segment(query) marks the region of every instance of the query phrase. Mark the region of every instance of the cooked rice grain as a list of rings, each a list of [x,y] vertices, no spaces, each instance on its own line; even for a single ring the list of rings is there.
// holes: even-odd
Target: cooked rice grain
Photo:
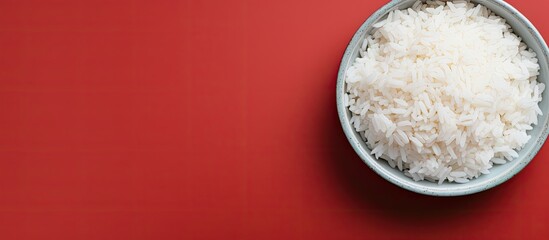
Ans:
[[[501,17],[495,15],[486,7],[465,1],[444,2],[440,1],[418,1],[409,9],[392,11],[387,18],[374,25],[374,31],[361,45],[360,56],[348,70],[346,75],[347,91],[344,101],[353,115],[351,122],[357,131],[361,133],[375,158],[385,158],[391,166],[399,168],[416,181],[425,180],[441,183],[446,180],[451,182],[464,183],[483,174],[488,174],[494,164],[503,164],[519,156],[518,152],[530,139],[526,131],[531,130],[541,112],[538,104],[545,86],[537,81],[540,69],[535,52],[528,48]]]

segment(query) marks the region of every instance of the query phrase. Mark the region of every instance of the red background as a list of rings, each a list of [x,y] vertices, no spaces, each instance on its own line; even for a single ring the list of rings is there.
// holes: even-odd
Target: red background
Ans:
[[[335,103],[335,83],[340,59],[353,33],[374,10],[382,6],[387,0],[323,1],[247,1],[73,1],[63,0],[47,1],[1,0],[0,5],[0,212],[0,239],[361,239],[408,239],[412,237],[442,239],[535,239],[549,236],[548,147],[544,149],[522,173],[498,188],[472,196],[447,199],[423,196],[405,191],[384,181],[363,164],[348,144],[339,125]],[[546,2],[509,0],[537,26],[543,35],[549,36]]]

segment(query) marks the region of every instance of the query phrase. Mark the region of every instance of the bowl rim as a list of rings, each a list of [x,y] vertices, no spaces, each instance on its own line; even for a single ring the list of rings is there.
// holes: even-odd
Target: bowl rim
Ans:
[[[356,137],[356,132],[350,124],[350,120],[346,116],[348,109],[343,102],[345,91],[345,74],[349,66],[351,56],[358,46],[359,41],[366,32],[379,18],[387,13],[400,4],[409,0],[392,0],[380,8],[367,18],[354,34],[343,55],[340,65],[338,73],[336,89],[336,101],[337,109],[341,125],[348,141],[364,163],[375,172],[382,177],[393,184],[410,191],[425,195],[443,197],[461,196],[473,194],[493,188],[505,182],[520,172],[534,157],[538,153],[545,142],[549,134],[549,121],[545,121],[540,138],[537,139],[533,149],[514,166],[493,177],[492,180],[481,182],[477,184],[469,184],[457,189],[436,189],[405,181],[395,176],[387,170],[378,165],[379,163],[359,144],[364,141]],[[521,22],[527,26],[535,40],[539,43],[546,59],[549,54],[549,48],[540,33],[530,21],[519,11],[509,4],[502,0],[491,0],[491,2],[499,5],[510,12]]]

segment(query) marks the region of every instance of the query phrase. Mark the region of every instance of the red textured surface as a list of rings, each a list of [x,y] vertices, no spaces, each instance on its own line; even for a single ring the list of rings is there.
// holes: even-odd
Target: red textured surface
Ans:
[[[340,128],[335,107],[335,82],[340,58],[352,34],[373,11],[384,4],[386,0],[322,1],[256,1],[248,0],[226,1],[72,1],[64,0],[46,1],[0,0],[0,188],[0,239],[370,239],[409,239],[413,236],[424,239],[540,239],[549,235],[548,148],[544,149],[522,173],[498,188],[472,196],[448,199],[426,197],[405,191],[384,181],[364,165],[349,146]],[[548,36],[547,2],[509,0],[537,26],[543,35]]]

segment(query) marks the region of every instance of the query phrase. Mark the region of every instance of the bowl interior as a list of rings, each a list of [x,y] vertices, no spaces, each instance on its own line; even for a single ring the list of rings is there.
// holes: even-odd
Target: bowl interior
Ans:
[[[389,3],[372,15],[359,29],[354,36],[344,55],[338,76],[337,91],[338,110],[343,129],[352,146],[365,163],[376,172],[389,181],[408,190],[424,194],[438,196],[454,196],[471,194],[485,190],[498,185],[509,179],[525,167],[537,153],[545,141],[548,133],[549,90],[544,91],[540,107],[544,114],[543,116],[538,116],[538,124],[528,134],[533,137],[520,152],[518,158],[506,164],[495,166],[490,170],[492,174],[484,175],[465,184],[450,183],[446,182],[440,185],[426,181],[416,182],[404,175],[401,171],[390,167],[386,161],[373,159],[368,148],[355,131],[349,122],[351,115],[347,108],[343,106],[342,99],[345,92],[345,77],[347,68],[351,65],[358,56],[360,46],[365,37],[371,32],[373,24],[385,18],[390,11],[397,9],[405,9],[412,6],[415,0],[397,0]],[[512,27],[514,32],[531,48],[537,53],[541,70],[537,80],[547,85],[549,80],[548,57],[548,49],[540,34],[526,18],[510,5],[500,0],[477,0],[472,2],[484,5],[498,15],[506,19]]]

